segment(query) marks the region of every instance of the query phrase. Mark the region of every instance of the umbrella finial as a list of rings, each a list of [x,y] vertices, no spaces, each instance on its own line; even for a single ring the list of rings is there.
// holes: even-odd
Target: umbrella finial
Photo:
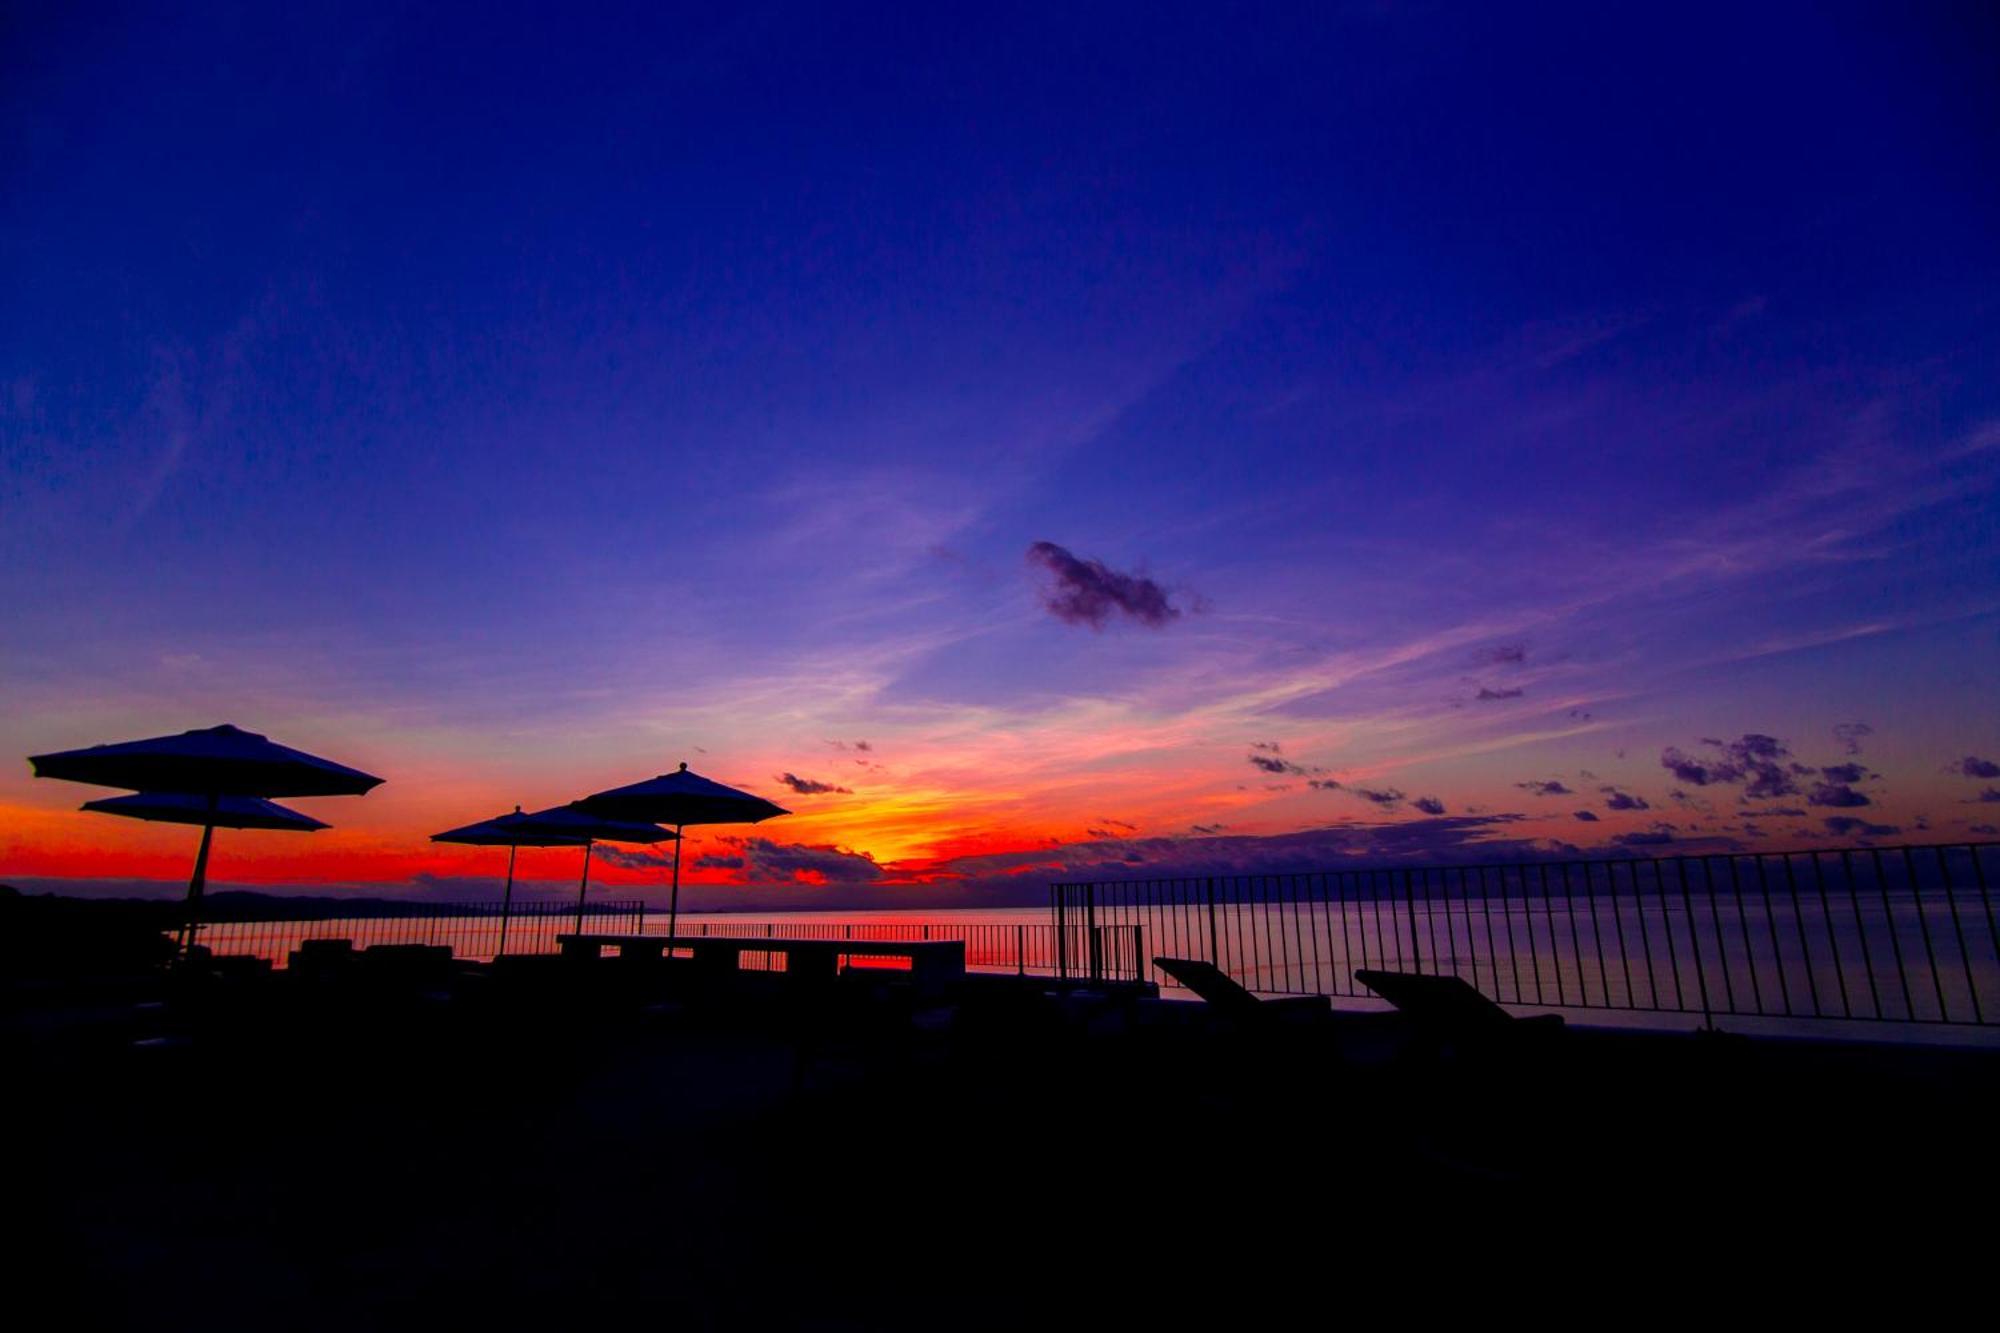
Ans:
[[[679,770],[683,772],[687,771],[688,767],[687,763],[684,760],[679,763]]]

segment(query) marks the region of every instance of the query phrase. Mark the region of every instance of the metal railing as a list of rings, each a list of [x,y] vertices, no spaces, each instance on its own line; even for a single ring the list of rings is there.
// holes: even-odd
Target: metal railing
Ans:
[[[378,944],[422,944],[450,946],[457,958],[488,961],[499,951],[502,933],[502,904],[498,901],[443,904],[416,904],[386,915],[379,904],[358,906],[352,914],[325,912],[303,919],[211,919],[198,926],[196,942],[216,955],[249,955],[267,958],[280,970],[303,940],[348,938],[358,949]],[[578,929],[579,914],[575,902],[513,902],[506,912],[506,954],[511,955],[557,953],[556,936]],[[586,904],[581,917],[584,930],[599,933],[636,933],[644,930],[647,908],[639,901],[602,901]]]
[[[963,940],[968,970],[1113,981],[1140,979],[1147,963],[1136,930],[1103,926],[1094,933],[1078,922],[1062,930],[1040,923],[963,923],[947,921],[897,923],[734,920],[680,923],[680,936],[752,936],[839,940]],[[491,960],[500,944],[501,903],[421,904],[394,915],[382,915],[378,904],[348,914],[326,913],[303,919],[210,920],[200,926],[197,942],[216,955],[259,955],[281,969],[302,940],[349,939],[358,949],[377,944],[447,944],[460,959]],[[578,929],[574,903],[514,902],[505,939],[508,956],[557,953],[556,937]],[[665,920],[638,901],[589,903],[583,917],[583,934],[665,933]],[[742,962],[754,970],[782,968],[785,955],[745,953]]]
[[[1368,996],[1352,974],[1359,968],[1457,975],[1503,1004],[1666,1013],[1861,1020],[1874,1022],[1990,1026],[2000,1022],[2000,933],[1988,884],[2000,869],[2000,844],[1985,843],[1615,860],[1577,860],[1473,866],[1354,869],[1312,873],[1052,884],[1053,928],[1139,926],[1160,955],[1207,959],[1258,992]]]

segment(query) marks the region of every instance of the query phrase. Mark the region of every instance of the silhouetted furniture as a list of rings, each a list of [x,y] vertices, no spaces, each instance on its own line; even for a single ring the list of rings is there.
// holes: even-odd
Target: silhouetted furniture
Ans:
[[[1461,1049],[1491,1047],[1498,1044],[1545,1040],[1563,1031],[1563,1018],[1555,1014],[1516,1017],[1457,976],[1410,974],[1366,969],[1355,971],[1354,977],[1405,1015],[1426,1041]]]
[[[387,944],[370,946],[360,956],[362,974],[371,979],[396,984],[410,984],[432,986],[449,983],[454,973],[453,952],[449,946],[417,944]]]
[[[303,939],[288,957],[288,968],[296,977],[324,977],[342,972],[354,966],[357,956],[351,939]]]
[[[1156,956],[1153,962],[1156,967],[1205,1001],[1216,1013],[1234,1021],[1259,1022],[1308,1014],[1324,1014],[1330,1011],[1330,1002],[1326,996],[1293,996],[1263,999],[1246,989],[1214,965],[1205,961]]]
[[[838,976],[842,959],[861,956],[909,959],[911,966],[909,980],[919,992],[934,994],[949,988],[965,975],[965,947],[963,941],[847,940],[698,936],[671,940],[674,952],[689,952],[698,971],[712,977],[726,977],[738,971],[743,952],[777,953],[786,956],[786,972],[792,979],[810,982],[830,981]],[[556,937],[565,958],[596,959],[607,948],[615,949],[621,957],[662,957],[670,942],[666,936],[567,934]]]

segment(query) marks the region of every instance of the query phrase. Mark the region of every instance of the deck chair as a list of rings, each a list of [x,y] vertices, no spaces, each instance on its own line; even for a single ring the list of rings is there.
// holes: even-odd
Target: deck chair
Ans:
[[[1564,1020],[1556,1013],[1517,1018],[1458,976],[1412,974],[1364,969],[1355,971],[1355,978],[1406,1016],[1426,1042],[1459,1050],[1489,1049],[1522,1041],[1540,1041],[1562,1032]]]
[[[1260,1023],[1308,1014],[1324,1014],[1330,1011],[1329,999],[1323,995],[1293,996],[1268,999],[1259,998],[1210,962],[1156,956],[1153,961],[1155,967],[1198,996],[1219,1016],[1240,1023]]]

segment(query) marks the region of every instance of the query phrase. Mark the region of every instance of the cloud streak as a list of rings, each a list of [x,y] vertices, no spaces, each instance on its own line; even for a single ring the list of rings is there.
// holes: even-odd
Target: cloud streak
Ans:
[[[852,794],[850,789],[822,781],[800,777],[790,772],[785,772],[774,776],[774,780],[785,786],[795,793],[802,795],[833,794]]]

